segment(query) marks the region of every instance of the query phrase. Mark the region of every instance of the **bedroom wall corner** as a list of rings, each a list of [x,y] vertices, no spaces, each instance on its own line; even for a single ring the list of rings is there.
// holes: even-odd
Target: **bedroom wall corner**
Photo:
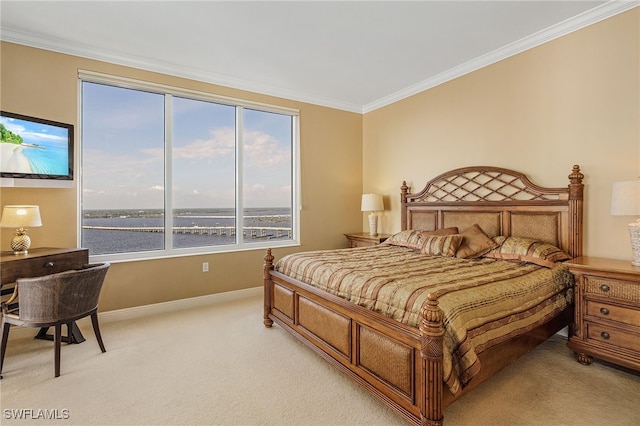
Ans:
[[[383,193],[391,202],[382,219],[382,232],[398,232],[400,225],[399,187],[405,179],[413,192],[421,190],[428,179],[453,168],[475,165],[493,165],[522,171],[541,186],[565,186],[573,164],[580,164],[585,175],[584,255],[632,259],[627,226],[633,217],[614,217],[609,214],[612,183],[617,181],[637,179],[640,173],[640,8],[635,8],[418,94],[365,114],[363,126],[363,187]]]

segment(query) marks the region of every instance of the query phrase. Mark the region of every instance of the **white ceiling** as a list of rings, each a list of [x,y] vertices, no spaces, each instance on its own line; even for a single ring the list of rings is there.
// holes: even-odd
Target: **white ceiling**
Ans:
[[[0,4],[2,40],[252,91],[357,112],[367,112],[639,5],[638,0],[594,1],[330,1],[303,2],[245,1],[14,1],[2,0]]]

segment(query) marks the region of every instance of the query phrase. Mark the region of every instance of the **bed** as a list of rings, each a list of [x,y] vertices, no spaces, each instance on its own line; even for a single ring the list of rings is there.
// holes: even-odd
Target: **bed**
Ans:
[[[411,423],[425,425],[442,425],[445,407],[572,322],[573,279],[561,261],[580,256],[582,251],[583,175],[576,164],[570,172],[568,185],[556,188],[541,187],[531,182],[523,173],[499,167],[466,167],[446,172],[430,180],[421,191],[412,194],[404,181],[401,187],[401,231],[379,246],[295,253],[276,261],[269,248],[264,258],[264,325],[269,328],[275,323],[300,340]]]

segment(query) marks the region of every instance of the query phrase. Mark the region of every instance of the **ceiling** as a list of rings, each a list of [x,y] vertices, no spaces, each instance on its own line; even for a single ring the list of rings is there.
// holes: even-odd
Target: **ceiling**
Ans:
[[[222,85],[361,113],[373,110],[636,6],[639,1],[372,1],[260,1],[256,2],[238,1],[4,1],[0,2],[2,40]]]

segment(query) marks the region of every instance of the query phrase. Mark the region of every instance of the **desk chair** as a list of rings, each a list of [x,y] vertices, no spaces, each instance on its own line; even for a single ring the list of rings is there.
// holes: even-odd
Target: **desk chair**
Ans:
[[[106,352],[100,333],[97,312],[98,300],[104,280],[109,267],[109,263],[84,265],[81,269],[67,271],[55,274],[31,278],[20,278],[16,280],[16,289],[11,299],[15,299],[17,291],[18,309],[9,309],[10,300],[1,304],[2,312],[2,337],[0,351],[0,373],[1,375],[11,325],[42,328],[54,326],[54,347],[55,377],[60,376],[60,368],[61,332],[63,323],[67,326],[67,343],[71,343],[71,327],[76,320],[90,315],[94,332],[102,353]]]

